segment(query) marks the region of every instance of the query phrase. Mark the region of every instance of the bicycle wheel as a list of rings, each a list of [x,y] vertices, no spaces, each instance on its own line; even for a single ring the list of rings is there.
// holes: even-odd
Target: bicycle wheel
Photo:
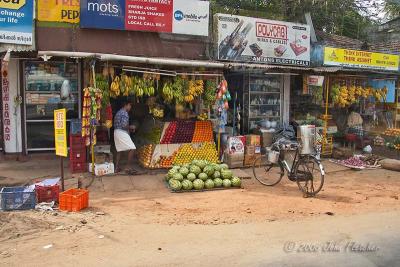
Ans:
[[[271,164],[267,159],[267,155],[262,155],[258,157],[257,157],[253,164],[253,174],[256,179],[262,184],[268,186],[273,186],[279,183],[281,180],[284,174],[284,170],[283,166],[279,163],[275,164]]]
[[[322,165],[319,160],[318,160],[312,156],[304,156],[299,159],[295,167],[294,174],[296,181],[299,188],[303,193],[307,197],[312,197],[316,195],[322,188],[324,183],[324,177],[325,173]]]

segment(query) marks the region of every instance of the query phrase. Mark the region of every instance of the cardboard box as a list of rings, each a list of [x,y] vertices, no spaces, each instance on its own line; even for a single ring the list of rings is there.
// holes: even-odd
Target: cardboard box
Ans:
[[[255,146],[255,154],[260,154],[261,152],[261,146]]]
[[[244,166],[247,167],[253,166],[253,164],[257,156],[258,155],[254,154],[252,155],[245,155],[244,160]]]
[[[268,147],[272,145],[273,141],[273,137],[274,133],[272,132],[263,132],[262,135],[262,146],[264,147]]]
[[[112,163],[106,163],[102,164],[95,164],[95,168],[94,166],[95,172],[95,176],[101,176],[109,174],[113,174],[114,172],[114,164]],[[89,172],[93,172],[92,168],[92,164],[90,162],[89,164]]]
[[[255,154],[255,152],[256,146],[252,145],[247,145],[245,148],[245,156],[250,156]]]
[[[236,168],[243,167],[244,153],[238,153],[234,154],[224,153],[224,161],[229,167],[230,168]]]
[[[246,137],[244,136],[236,136],[232,137],[229,137],[228,140],[228,150],[229,154],[243,154],[244,152],[246,141]]]
[[[260,136],[261,135],[246,135],[246,144],[249,145],[259,146],[261,145]]]

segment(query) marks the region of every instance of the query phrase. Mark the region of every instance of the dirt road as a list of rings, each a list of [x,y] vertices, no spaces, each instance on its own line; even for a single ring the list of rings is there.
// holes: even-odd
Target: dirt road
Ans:
[[[182,194],[170,193],[163,184],[161,175],[103,177],[95,181],[91,188],[91,208],[80,213],[46,212],[33,211],[0,213],[0,265],[7,266],[186,266],[207,266],[217,264],[223,266],[400,266],[400,260],[398,255],[400,214],[399,203],[400,181],[398,173],[382,170],[356,172],[348,171],[336,172],[332,170],[328,173],[324,190],[315,198],[302,198],[295,184],[286,181],[273,188],[261,187],[254,179],[244,180],[244,189]],[[301,249],[310,245],[316,247],[316,252],[302,252]],[[368,247],[368,252],[353,251],[352,247]],[[337,250],[338,246],[339,252],[323,252],[322,249]],[[326,241],[336,246],[326,248]]]

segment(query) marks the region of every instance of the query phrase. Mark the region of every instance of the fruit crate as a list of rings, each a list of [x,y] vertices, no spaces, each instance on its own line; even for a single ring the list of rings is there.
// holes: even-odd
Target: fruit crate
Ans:
[[[84,160],[82,161],[70,161],[70,169],[71,173],[80,173],[87,172],[87,168],[86,161]]]
[[[59,209],[65,211],[75,211],[73,212],[79,211],[88,207],[89,205],[89,192],[88,190],[80,189],[70,189],[59,194]]]
[[[0,207],[3,211],[18,210],[23,210],[34,209],[36,204],[36,195],[35,191],[26,191],[29,189],[26,187],[3,187],[0,192]]]
[[[70,150],[73,151],[80,151],[86,148],[85,143],[85,139],[80,135],[72,135],[71,133],[70,138],[70,144],[69,142]]]
[[[51,202],[53,201],[58,202],[59,200],[60,187],[59,185],[47,186],[42,186],[36,185],[35,188],[37,200],[38,203],[45,202]]]
[[[82,149],[80,150],[71,150],[70,154],[70,158],[71,162],[86,162],[86,149]]]

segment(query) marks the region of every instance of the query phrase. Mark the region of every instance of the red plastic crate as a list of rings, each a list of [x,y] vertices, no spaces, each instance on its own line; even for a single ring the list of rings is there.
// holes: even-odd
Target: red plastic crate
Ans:
[[[86,149],[81,149],[83,150],[74,150],[76,151],[71,150],[70,153],[70,160],[73,162],[86,162]]]
[[[79,211],[89,206],[89,192],[88,190],[80,189],[70,189],[59,194],[59,209],[65,211]]]
[[[37,200],[37,203],[45,202],[49,202],[53,201],[58,202],[59,200],[59,195],[60,189],[59,185],[47,186],[42,186],[36,185],[35,188]]]
[[[85,149],[85,139],[80,135],[70,135],[70,142],[69,144],[71,151],[80,150]]]
[[[71,173],[79,173],[86,172],[87,170],[87,165],[86,161],[70,161],[70,169]]]

